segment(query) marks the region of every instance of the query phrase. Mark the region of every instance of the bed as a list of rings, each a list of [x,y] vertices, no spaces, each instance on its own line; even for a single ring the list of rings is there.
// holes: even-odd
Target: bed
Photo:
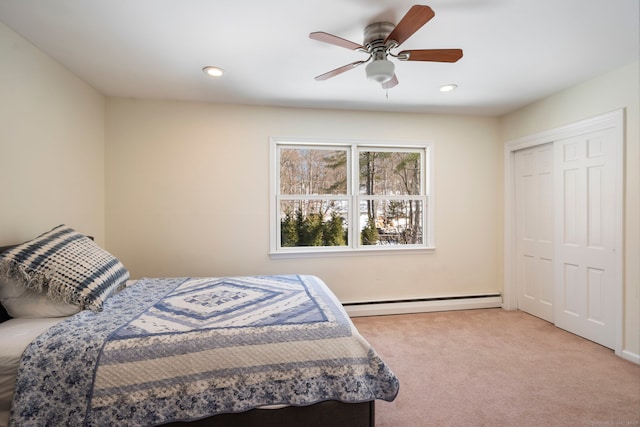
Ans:
[[[0,340],[14,344],[0,350],[0,426],[3,408],[10,406],[9,425],[141,426],[145,425],[232,426],[325,426],[374,426],[374,400],[392,401],[398,393],[398,378],[357,331],[337,299],[319,277],[307,275],[288,275],[194,278],[148,278],[132,281],[122,263],[81,234],[63,224],[24,244],[0,252],[0,301],[11,318],[0,324]],[[13,355],[2,353],[12,347]]]

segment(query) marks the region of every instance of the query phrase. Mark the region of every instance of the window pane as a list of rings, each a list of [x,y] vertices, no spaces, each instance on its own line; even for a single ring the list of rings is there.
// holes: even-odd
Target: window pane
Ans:
[[[419,200],[366,200],[361,202],[360,211],[360,241],[362,245],[398,245],[423,244],[424,240],[423,231],[423,203]]]
[[[281,148],[280,153],[280,194],[289,195],[347,195],[347,150],[304,148]]]
[[[328,246],[348,246],[348,201],[326,200],[282,200],[280,206],[280,239],[281,247]]]
[[[421,179],[421,154],[416,152],[360,151],[359,156],[360,179],[359,192],[363,195],[419,195]]]

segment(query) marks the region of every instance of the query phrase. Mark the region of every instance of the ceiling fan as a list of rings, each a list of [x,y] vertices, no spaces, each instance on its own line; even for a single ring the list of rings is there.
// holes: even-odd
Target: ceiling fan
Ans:
[[[463,55],[463,51],[459,49],[438,49],[404,50],[396,54],[390,51],[398,47],[424,25],[436,15],[428,5],[413,5],[397,25],[387,22],[379,22],[368,25],[364,31],[364,41],[362,45],[325,32],[313,32],[308,35],[311,39],[366,53],[370,56],[365,60],[356,61],[315,77],[319,81],[329,79],[368,62],[365,73],[369,79],[381,84],[384,89],[392,88],[398,84],[394,63],[388,60],[388,55],[403,61],[457,62]]]

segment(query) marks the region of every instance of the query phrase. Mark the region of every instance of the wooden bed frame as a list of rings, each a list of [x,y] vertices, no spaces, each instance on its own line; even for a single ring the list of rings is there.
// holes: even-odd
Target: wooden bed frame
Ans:
[[[246,412],[229,414],[222,414],[191,422],[180,422],[165,424],[171,427],[264,427],[268,426],[281,427],[317,427],[338,426],[361,427],[375,427],[375,401],[371,401],[359,403],[346,403],[335,401],[327,401],[304,407],[285,407],[278,409],[254,409]]]
[[[280,427],[315,427],[338,426],[361,427],[375,427],[375,401],[370,401],[358,403],[347,403],[336,401],[326,401],[315,404],[301,407],[291,406],[275,409],[255,409],[244,412],[221,414],[190,422],[173,422],[165,425],[169,427],[265,427],[269,426]],[[0,304],[0,323],[9,318],[4,309]],[[0,254],[5,251],[17,245],[0,246]]]

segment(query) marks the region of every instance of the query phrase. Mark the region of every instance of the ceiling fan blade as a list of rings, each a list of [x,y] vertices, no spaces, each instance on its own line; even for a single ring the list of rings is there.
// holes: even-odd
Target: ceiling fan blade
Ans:
[[[399,82],[396,74],[394,74],[391,80],[387,81],[389,82],[382,83],[382,88],[385,89],[389,89],[395,87]]]
[[[385,43],[392,40],[396,42],[398,47],[400,45],[436,15],[429,6],[423,5],[414,5],[405,15],[386,39]]]
[[[424,50],[407,50],[403,51],[398,54],[398,59],[402,60],[415,61],[451,62],[457,62],[463,55],[462,49],[426,49]]]
[[[311,39],[327,43],[346,48],[352,50],[364,49],[363,46],[356,43],[328,33],[324,32],[313,32],[308,35]]]
[[[315,79],[319,81],[326,80],[333,77],[343,73],[356,67],[368,61],[357,61],[350,64],[345,65],[320,75],[316,76]]]

